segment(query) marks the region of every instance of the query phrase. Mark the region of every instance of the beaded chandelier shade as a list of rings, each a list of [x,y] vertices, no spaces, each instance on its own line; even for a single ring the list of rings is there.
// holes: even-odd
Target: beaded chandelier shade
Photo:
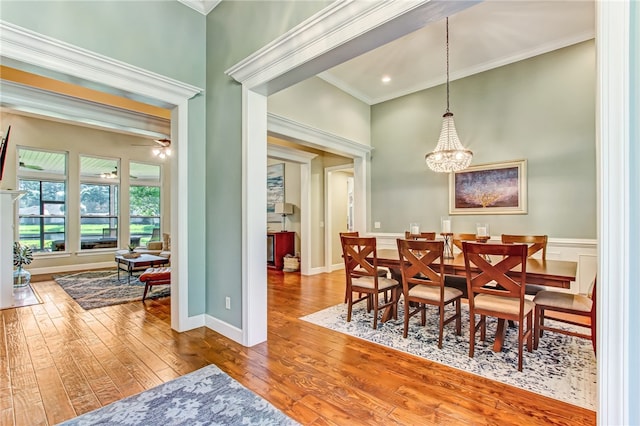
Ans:
[[[445,173],[463,170],[470,166],[472,156],[472,152],[463,147],[458,137],[453,118],[453,114],[449,109],[449,40],[448,17],[446,19],[446,69],[447,73],[446,78],[447,108],[443,118],[441,133],[435,150],[425,156],[426,163],[430,169],[436,172],[445,172]]]

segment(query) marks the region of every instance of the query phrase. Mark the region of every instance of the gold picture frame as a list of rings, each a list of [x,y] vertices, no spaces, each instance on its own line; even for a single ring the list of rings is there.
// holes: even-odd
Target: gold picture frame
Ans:
[[[512,161],[486,164],[472,166],[462,171],[451,173],[449,179],[449,214],[527,214],[527,163],[525,159]]]

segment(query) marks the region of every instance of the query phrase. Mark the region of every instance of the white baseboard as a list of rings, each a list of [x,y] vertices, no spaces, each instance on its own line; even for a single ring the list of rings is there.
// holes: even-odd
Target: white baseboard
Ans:
[[[226,337],[231,339],[238,343],[243,344],[243,335],[242,330],[238,328],[207,314],[204,314],[204,318],[205,326],[210,329],[219,333]]]
[[[205,314],[202,314],[189,317],[180,322],[180,329],[175,331],[181,332],[185,332],[200,327],[205,326]]]
[[[328,272],[326,268],[324,267],[316,267],[310,269],[308,274],[305,275],[315,275]]]
[[[56,266],[37,268],[28,268],[28,271],[33,275],[57,274],[59,273],[70,272],[95,269],[114,268],[115,270],[115,265],[113,261],[108,261],[106,262],[82,263],[83,264],[66,265]]]

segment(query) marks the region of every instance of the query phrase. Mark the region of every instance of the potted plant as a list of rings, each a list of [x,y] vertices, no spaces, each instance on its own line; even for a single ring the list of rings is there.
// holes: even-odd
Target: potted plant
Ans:
[[[14,287],[24,287],[29,285],[31,277],[30,272],[24,269],[22,265],[27,265],[31,263],[33,259],[32,249],[29,246],[23,245],[16,241],[13,247],[13,262],[15,267],[17,267],[13,274],[14,282]]]

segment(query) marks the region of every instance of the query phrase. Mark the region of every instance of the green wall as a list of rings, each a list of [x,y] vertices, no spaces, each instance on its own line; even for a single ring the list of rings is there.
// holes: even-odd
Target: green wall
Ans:
[[[206,18],[194,10],[176,1],[1,1],[0,8],[2,20],[145,69],[201,88],[205,88],[205,41]],[[204,96],[198,96],[189,101],[189,170],[188,205],[184,207],[188,219],[190,251],[189,262],[189,315],[203,314],[205,308],[205,245],[204,226],[205,160],[202,154],[205,150],[205,105]]]
[[[596,238],[595,77],[595,44],[592,40],[549,53],[451,82],[450,87],[450,104],[462,144],[474,152],[472,165],[522,159],[528,161],[528,215],[453,215],[453,232],[475,232],[475,222],[489,222],[492,235],[506,233],[545,234],[555,238]],[[446,105],[445,85],[436,87],[372,106],[372,146],[370,230],[399,233],[407,229],[410,222],[418,222],[424,230],[440,230],[440,216],[448,215],[448,175],[431,172],[425,164],[424,155],[435,149]],[[381,229],[372,229],[375,221],[381,222]]]
[[[207,277],[206,312],[214,317],[240,328],[242,324],[241,299],[242,295],[241,246],[242,189],[241,104],[242,86],[226,75],[224,71],[326,6],[330,1],[287,2],[277,1],[222,1],[207,17],[207,142],[206,161],[207,165],[206,192]],[[232,301],[231,311],[224,308],[225,296],[230,296]]]

